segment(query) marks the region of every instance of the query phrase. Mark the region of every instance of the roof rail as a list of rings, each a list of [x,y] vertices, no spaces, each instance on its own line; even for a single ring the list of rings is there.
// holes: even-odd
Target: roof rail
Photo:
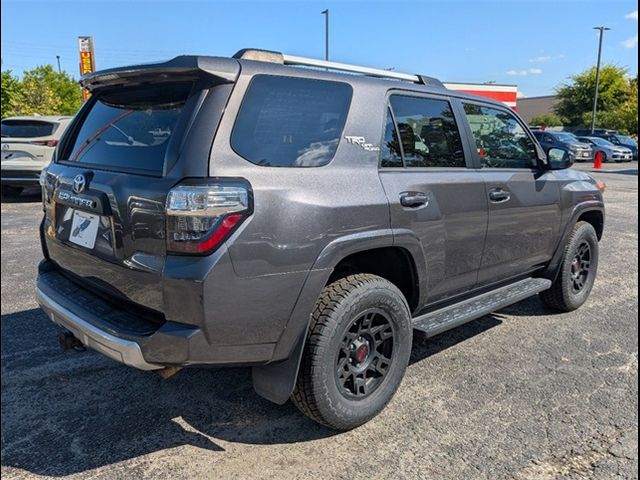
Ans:
[[[374,77],[402,80],[434,87],[446,88],[439,80],[432,77],[402,73],[393,71],[322,60],[305,57],[284,54],[280,52],[257,49],[242,49],[235,54],[233,58],[268,62],[286,65],[325,68],[327,69],[361,74]]]

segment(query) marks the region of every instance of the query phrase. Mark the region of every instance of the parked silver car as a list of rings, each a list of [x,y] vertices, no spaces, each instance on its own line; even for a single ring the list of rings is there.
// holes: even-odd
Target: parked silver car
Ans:
[[[593,146],[594,156],[599,152],[601,152],[603,162],[622,162],[631,161],[633,158],[633,153],[631,149],[618,145],[616,145],[603,138],[597,137],[588,137],[578,137],[581,142],[589,143]]]
[[[68,116],[25,116],[5,118],[1,122],[1,179],[3,196],[18,196],[25,187],[38,185],[41,170],[50,163],[56,146],[72,117]]]

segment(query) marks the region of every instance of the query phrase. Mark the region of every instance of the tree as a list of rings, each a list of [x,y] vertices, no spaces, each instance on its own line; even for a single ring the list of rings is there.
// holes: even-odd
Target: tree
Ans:
[[[539,115],[535,117],[529,122],[531,125],[543,127],[543,128],[550,127],[562,126],[563,124],[561,119],[558,115],[551,113],[547,113],[545,114]]]
[[[37,113],[42,115],[53,114],[74,115],[82,104],[81,88],[74,79],[65,72],[59,73],[54,71],[52,65],[43,65],[24,72],[22,83],[25,114]]]
[[[11,70],[3,70],[1,73],[1,104],[0,108],[1,112],[1,117],[4,118],[18,114],[21,97],[21,82],[12,74]]]
[[[43,65],[24,72],[22,80],[13,76],[10,71],[2,71],[2,117],[17,115],[74,115],[82,104],[81,88],[73,78],[65,72],[59,73],[55,71],[51,65]]]
[[[604,65],[600,71],[600,77],[598,101],[598,110],[596,122],[597,127],[617,129],[628,133],[637,132],[637,79],[628,80],[627,69],[613,65]],[[596,71],[595,67],[570,77],[570,81],[557,88],[556,92],[559,98],[559,102],[555,110],[565,125],[574,126],[583,126],[590,125],[595,85]],[[633,91],[635,82],[635,101]]]

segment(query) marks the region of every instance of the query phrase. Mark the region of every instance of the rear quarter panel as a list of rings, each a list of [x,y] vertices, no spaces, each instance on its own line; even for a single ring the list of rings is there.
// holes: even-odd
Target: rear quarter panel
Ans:
[[[328,165],[320,167],[269,167],[254,165],[234,152],[229,142],[235,118],[253,73],[269,73],[269,66],[261,63],[256,70],[246,64],[230,99],[215,139],[210,158],[210,177],[243,177],[251,183],[254,197],[254,213],[226,243],[234,274],[233,287],[228,285],[222,288],[234,301],[242,300],[242,308],[233,310],[222,296],[214,296],[209,311],[219,311],[217,306],[224,306],[226,322],[248,325],[261,331],[263,340],[273,341],[279,339],[286,327],[289,333],[298,332],[301,323],[305,325],[316,298],[340,255],[358,248],[370,248],[370,242],[355,240],[376,235],[376,246],[391,246],[394,240],[389,227],[389,207],[378,174],[378,153],[344,141],[344,137],[349,135],[363,137],[370,143],[377,145],[380,141],[385,110],[384,90],[377,86],[354,89],[349,113],[336,154]],[[300,317],[293,320],[297,328],[287,327],[305,282],[313,284],[314,295],[303,295],[305,306]],[[303,69],[287,68],[287,75],[309,77]],[[212,281],[206,292],[220,290]],[[345,76],[339,76],[336,80],[345,81]],[[326,248],[332,243],[341,247]],[[330,79],[334,79],[332,74],[325,74]],[[212,313],[211,323],[216,323]]]

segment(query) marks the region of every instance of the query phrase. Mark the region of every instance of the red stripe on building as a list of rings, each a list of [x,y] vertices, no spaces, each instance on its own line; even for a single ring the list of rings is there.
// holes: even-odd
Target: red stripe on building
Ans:
[[[517,102],[517,92],[503,91],[472,90],[468,89],[463,89],[461,90],[457,90],[465,93],[472,94],[484,97],[503,102]]]

